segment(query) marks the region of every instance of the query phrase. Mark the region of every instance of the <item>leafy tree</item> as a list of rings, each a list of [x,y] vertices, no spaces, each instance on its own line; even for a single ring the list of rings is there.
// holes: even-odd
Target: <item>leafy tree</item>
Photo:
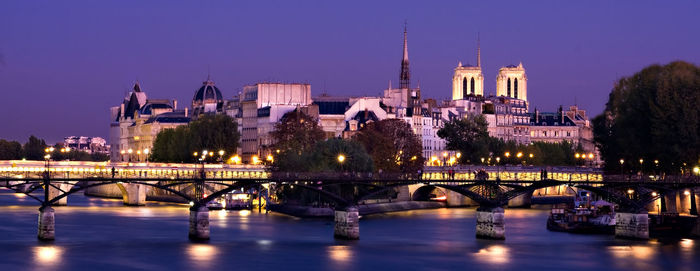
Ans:
[[[415,173],[423,168],[424,160],[422,153],[422,143],[415,133],[411,129],[410,125],[404,121],[399,119],[386,119],[381,121],[368,123],[365,127],[361,129],[354,139],[361,143],[371,156],[374,164],[374,169],[387,172]]]
[[[14,160],[21,159],[22,153],[22,146],[19,142],[15,141],[12,141],[0,140],[0,160]]]
[[[28,160],[44,160],[45,150],[47,146],[44,140],[38,138],[33,135],[31,135],[28,140],[23,147],[23,156]]]
[[[274,142],[272,149],[282,152],[293,151],[300,153],[310,148],[319,141],[323,140],[324,136],[323,130],[318,125],[317,120],[301,111],[298,108],[285,114],[275,126],[271,134]]]
[[[503,142],[489,137],[487,128],[488,124],[483,115],[470,115],[464,118],[459,118],[451,120],[445,123],[444,127],[438,130],[437,136],[446,140],[446,148],[450,150],[455,150],[461,152],[460,163],[476,163],[480,158],[489,156],[489,150],[493,150],[493,153],[501,153],[500,149],[504,147]]]
[[[333,138],[324,141],[320,141],[310,148],[302,152],[294,151],[282,151],[275,159],[272,167],[274,171],[287,172],[372,172],[372,159],[360,143],[353,141]],[[338,160],[338,155],[342,155],[343,161]]]
[[[165,129],[159,132],[153,144],[152,151],[150,157],[151,161],[166,162],[193,162],[197,159],[193,156],[193,152],[199,152],[203,150],[211,151],[215,153],[213,157],[208,159],[213,161],[219,159],[217,152],[222,149],[227,154],[235,154],[237,149],[240,136],[237,127],[237,122],[229,116],[225,115],[201,115],[198,119],[191,122],[188,125],[180,126],[174,129]]]
[[[687,62],[677,61],[663,66],[659,65],[652,65],[629,77],[621,78],[615,85],[610,95],[604,112],[593,119],[595,140],[600,150],[607,169],[611,170],[619,167],[618,159],[624,159],[630,163],[644,158],[645,171],[655,170],[657,166],[651,161],[659,160],[658,169],[668,172],[677,172],[686,166],[696,165],[700,159],[700,111],[697,106],[700,102],[700,68]]]

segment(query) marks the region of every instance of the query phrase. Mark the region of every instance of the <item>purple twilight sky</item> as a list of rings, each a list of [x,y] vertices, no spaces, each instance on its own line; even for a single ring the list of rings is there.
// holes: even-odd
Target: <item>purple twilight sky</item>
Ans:
[[[450,98],[452,72],[458,62],[475,63],[477,33],[480,33],[486,92],[495,94],[495,78],[500,67],[522,61],[527,72],[531,110],[555,111],[558,106],[576,103],[594,115],[601,112],[615,80],[633,73],[650,64],[682,60],[700,64],[700,24],[697,20],[699,1],[319,1],[24,1],[4,0],[0,5],[0,138],[24,141],[32,133],[53,143],[68,135],[108,136],[109,108],[118,104],[135,80],[139,80],[150,98],[178,99],[180,107],[190,104],[192,96],[209,72],[227,99],[239,91],[243,85],[263,81],[310,82],[313,96],[323,93],[348,96],[377,95],[392,81],[397,86],[401,55],[403,23],[408,22],[409,52],[413,86],[420,81],[423,97]]]

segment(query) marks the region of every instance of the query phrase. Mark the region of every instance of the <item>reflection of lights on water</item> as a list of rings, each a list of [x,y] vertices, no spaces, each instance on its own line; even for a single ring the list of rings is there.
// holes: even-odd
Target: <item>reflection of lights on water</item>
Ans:
[[[690,249],[694,247],[694,240],[690,239],[682,239],[680,242],[680,246],[684,249]]]
[[[15,193],[14,195],[18,198],[22,198],[26,197],[26,194],[20,193]]]
[[[198,265],[206,266],[210,265],[212,261],[218,253],[217,249],[214,246],[206,244],[191,244],[187,250],[188,257]]]
[[[272,244],[272,241],[270,240],[258,240],[257,242],[258,244],[263,246],[267,246]]]
[[[222,210],[224,209],[217,211],[217,216],[218,214],[219,218],[225,218],[227,213],[226,210]]]
[[[34,250],[35,257],[35,261],[43,265],[48,264],[52,264],[60,262],[60,258],[62,253],[62,249],[52,246],[43,246],[41,247],[35,247]]]
[[[495,245],[480,249],[475,255],[477,260],[493,264],[503,264],[509,262],[509,251],[507,247],[500,245]]]
[[[608,248],[608,251],[615,257],[621,259],[628,259],[631,257],[638,260],[648,260],[654,256],[655,252],[654,248],[649,246],[613,246]]]
[[[239,215],[245,217],[245,216],[249,216],[251,213],[251,211],[247,210],[241,210],[240,212],[239,210]]]
[[[333,261],[340,262],[347,262],[351,260],[352,256],[352,252],[349,247],[345,246],[330,246],[332,247],[328,247],[327,251],[329,255],[329,256]]]

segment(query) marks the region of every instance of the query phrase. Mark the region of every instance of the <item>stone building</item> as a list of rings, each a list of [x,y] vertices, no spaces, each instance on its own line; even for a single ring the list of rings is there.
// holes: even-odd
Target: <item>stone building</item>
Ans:
[[[153,142],[160,131],[164,129],[173,128],[182,125],[186,125],[190,120],[187,109],[178,111],[177,108],[177,101],[172,101],[164,99],[148,99],[146,94],[141,88],[140,84],[136,82],[131,92],[128,93],[120,105],[111,108],[110,139],[110,155],[111,161],[144,161],[152,148]]]
[[[258,83],[253,85],[245,86],[243,90],[243,95],[240,103],[241,113],[241,144],[242,158],[243,162],[248,162],[253,161],[253,157],[263,157],[261,156],[270,151],[268,149],[273,143],[269,133],[274,130],[274,125],[279,121],[284,114],[300,107],[308,107],[312,104],[310,84],[298,83]],[[318,118],[318,111],[316,108],[314,117]]]

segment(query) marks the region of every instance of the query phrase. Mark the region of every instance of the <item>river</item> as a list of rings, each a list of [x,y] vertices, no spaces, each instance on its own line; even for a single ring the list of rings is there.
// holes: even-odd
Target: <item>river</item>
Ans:
[[[0,189],[0,270],[122,270],[126,269],[149,270],[211,270],[216,269],[261,270],[556,270],[696,270],[700,264],[700,240],[657,240],[641,241],[621,240],[605,235],[580,235],[547,231],[545,227],[548,209],[544,206],[527,209],[506,209],[506,241],[475,240],[475,208],[448,208],[399,212],[361,217],[360,225],[361,241],[334,241],[332,221],[320,219],[300,219],[280,214],[252,211],[214,211],[210,212],[211,240],[207,243],[192,243],[187,239],[189,206],[150,202],[144,207],[126,207],[118,200],[100,199],[77,195],[69,197],[69,207],[56,207],[56,242],[46,243],[36,240],[38,203],[28,197]]]

